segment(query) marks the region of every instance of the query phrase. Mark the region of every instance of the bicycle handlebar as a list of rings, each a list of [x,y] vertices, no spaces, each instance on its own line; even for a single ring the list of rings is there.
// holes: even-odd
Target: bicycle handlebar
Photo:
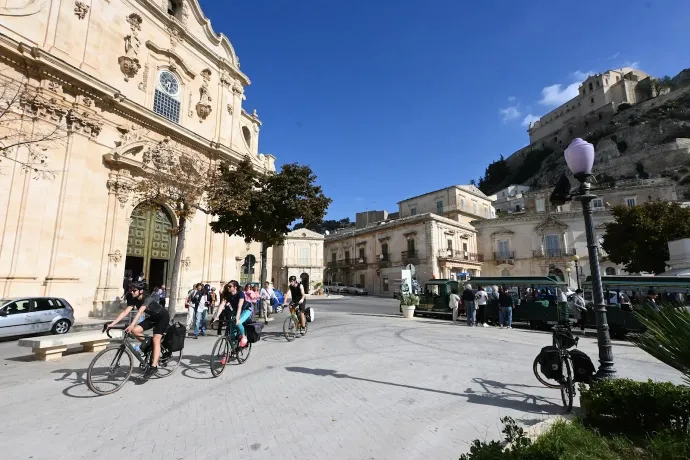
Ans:
[[[123,332],[126,328],[126,326],[121,326],[109,327],[109,323],[105,323],[103,326],[102,332],[105,332],[109,338],[113,338],[110,334],[110,330],[123,330]]]

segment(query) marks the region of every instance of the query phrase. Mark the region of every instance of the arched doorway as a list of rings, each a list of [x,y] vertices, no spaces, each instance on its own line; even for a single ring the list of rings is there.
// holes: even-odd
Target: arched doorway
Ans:
[[[549,276],[555,277],[559,280],[561,281],[565,281],[565,278],[562,270],[553,266],[552,265],[549,269]]]
[[[306,273],[302,273],[300,276],[300,280],[304,288],[306,294],[307,293],[309,292],[309,275]]]
[[[171,231],[173,227],[173,220],[163,207],[159,206],[139,205],[132,212],[128,238],[127,253],[125,264],[125,276],[131,275],[135,277],[143,273],[151,288],[159,285],[168,283],[169,271],[173,245]]]

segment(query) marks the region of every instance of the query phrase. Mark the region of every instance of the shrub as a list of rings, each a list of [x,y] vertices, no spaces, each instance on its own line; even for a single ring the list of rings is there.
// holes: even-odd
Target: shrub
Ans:
[[[583,421],[586,425],[600,430],[604,433],[620,433],[629,436],[645,437],[666,430],[683,433],[687,433],[690,416],[690,388],[666,382],[639,382],[627,379],[600,380],[588,388],[583,385],[580,386],[581,395],[580,399],[583,412]]]
[[[617,112],[619,113],[632,107],[632,105],[628,103],[620,103],[617,108]]]

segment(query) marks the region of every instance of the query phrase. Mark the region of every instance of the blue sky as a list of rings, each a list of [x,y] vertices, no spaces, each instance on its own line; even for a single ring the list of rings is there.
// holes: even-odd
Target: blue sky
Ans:
[[[326,218],[354,217],[355,212],[370,209],[396,210],[398,200],[479,177],[489,163],[528,144],[525,117],[542,115],[577,93],[577,84],[586,74],[632,64],[656,76],[673,75],[690,64],[687,28],[690,21],[690,6],[686,0],[626,1],[497,1],[468,2],[457,0],[199,0],[216,31],[228,35],[240,59],[242,69],[252,80],[244,107],[249,111],[256,108],[263,123],[259,141],[260,152],[275,154],[279,163],[296,162],[311,165],[327,195],[334,199]]]

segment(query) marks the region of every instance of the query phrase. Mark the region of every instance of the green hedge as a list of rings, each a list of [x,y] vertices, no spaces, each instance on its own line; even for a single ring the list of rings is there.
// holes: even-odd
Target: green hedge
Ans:
[[[679,433],[687,433],[690,420],[690,388],[666,382],[639,382],[627,379],[600,380],[588,388],[581,384],[580,399],[582,411],[582,420],[586,425],[606,433],[620,433],[629,436],[645,437],[658,432],[667,431]]]

